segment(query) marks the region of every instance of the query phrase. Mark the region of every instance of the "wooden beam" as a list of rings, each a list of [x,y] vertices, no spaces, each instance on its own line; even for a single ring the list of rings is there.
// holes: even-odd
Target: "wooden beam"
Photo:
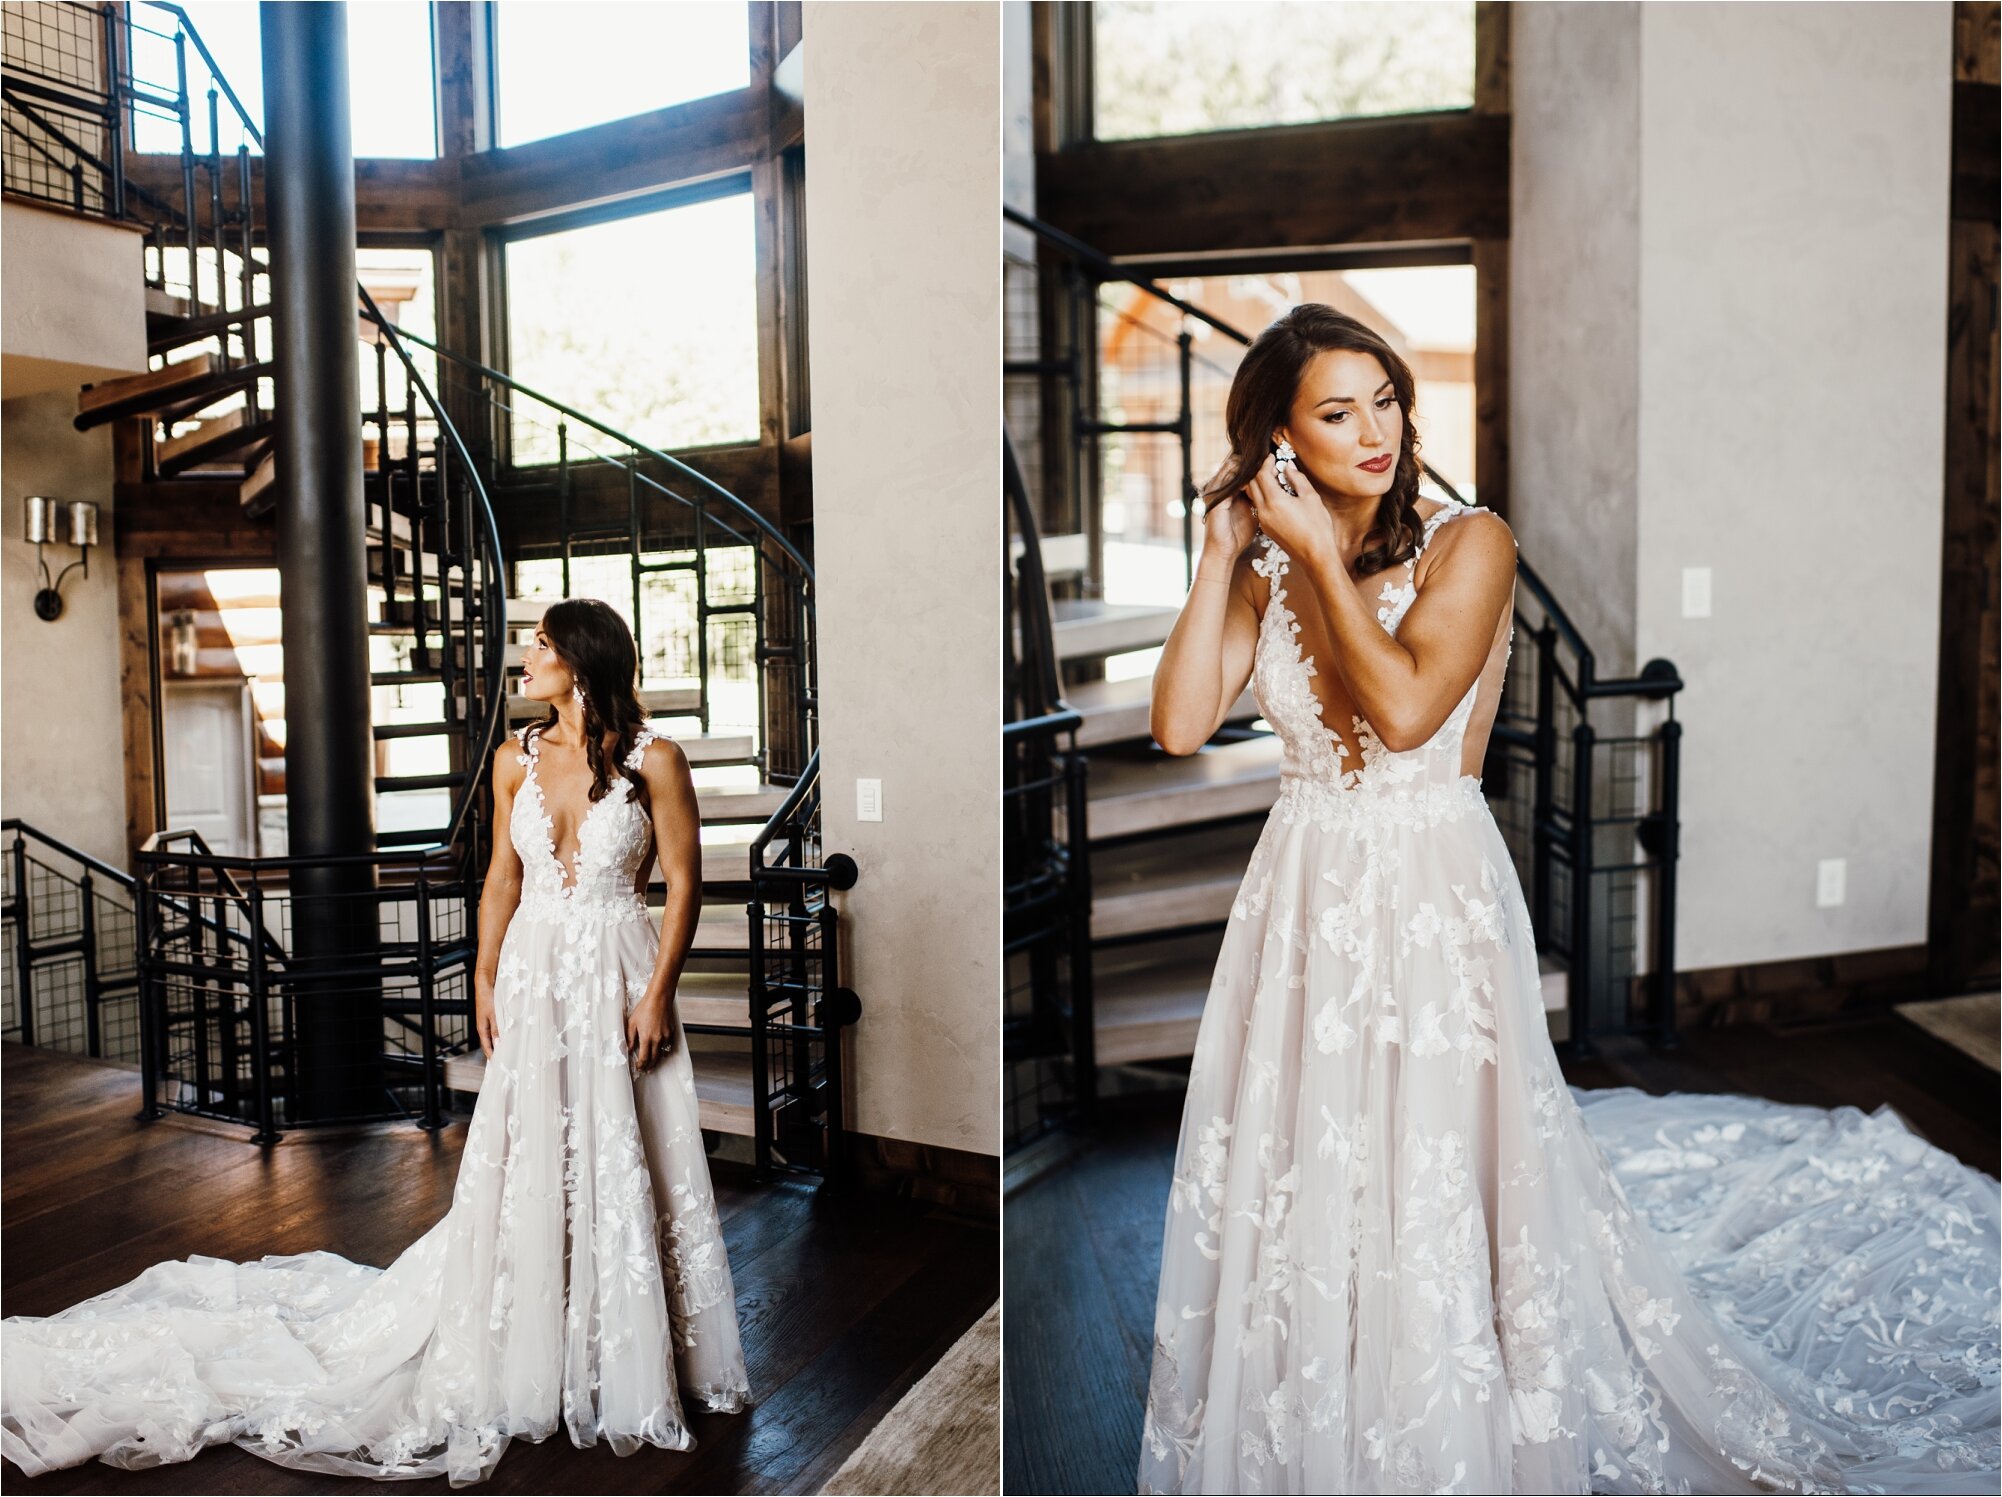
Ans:
[[[1475,75],[1472,107],[1476,113],[1509,115],[1512,111],[1512,52],[1510,40],[1510,5],[1494,0],[1475,0]]]
[[[276,565],[276,527],[274,517],[251,519],[243,515],[240,494],[243,480],[225,477],[216,479],[181,479],[170,483],[114,484],[114,533],[118,555],[181,565],[217,563]]]
[[[488,94],[485,84],[488,62],[486,7],[461,0],[434,0],[432,6],[439,157],[455,159],[470,155],[491,143],[491,123]]]
[[[134,853],[159,828],[157,808],[159,797],[155,710],[157,695],[152,648],[153,622],[149,568],[146,558],[120,551],[116,563],[119,613],[121,725],[125,764],[126,832],[128,853]]]
[[[1476,238],[1473,248],[1476,283],[1476,318],[1474,358],[1474,461],[1478,503],[1507,519],[1510,499],[1509,294],[1510,240],[1503,238]]]
[[[781,322],[783,304],[782,275],[785,242],[782,230],[783,171],[781,160],[768,156],[752,167],[755,278],[754,285],[760,443],[773,447],[786,437],[785,354],[786,341]]]
[[[366,158],[356,161],[357,230],[381,232],[442,229],[453,225],[457,212],[457,169],[453,161]],[[178,201],[182,189],[179,156],[147,154],[127,158],[131,181],[171,202]],[[260,156],[251,159],[253,198],[261,205],[264,200],[264,159]],[[234,209],[237,199],[235,171],[224,171],[223,197],[226,208]],[[258,215],[261,240],[263,215]]]
[[[1112,256],[1393,243],[1412,240],[1505,238],[1509,231],[1509,117],[1452,111],[1383,119],[1361,119],[1160,139],[1087,143],[1037,158],[1039,215]]]
[[[637,195],[659,188],[703,180],[750,167],[767,153],[769,123],[763,90],[741,89],[578,130],[564,135],[466,157],[460,164],[458,223],[468,226],[508,224]]]

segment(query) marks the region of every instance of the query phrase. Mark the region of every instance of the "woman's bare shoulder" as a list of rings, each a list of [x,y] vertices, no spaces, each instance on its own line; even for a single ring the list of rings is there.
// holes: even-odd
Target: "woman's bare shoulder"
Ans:
[[[649,781],[666,781],[687,775],[689,768],[685,750],[671,737],[653,731],[646,740],[641,753],[640,773]]]

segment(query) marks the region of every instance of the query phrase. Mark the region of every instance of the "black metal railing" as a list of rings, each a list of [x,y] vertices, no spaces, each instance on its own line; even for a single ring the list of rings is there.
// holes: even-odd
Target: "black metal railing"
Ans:
[[[1063,702],[1038,530],[1014,447],[1004,434],[1004,503],[1012,564],[1004,568],[1003,891],[1005,1146],[1011,1154],[1065,1123],[1090,1121],[1097,1091],[1091,952],[1091,889],[1086,821],[1086,758],[1075,741],[1082,718]]]
[[[825,854],[820,841],[822,788],[816,755],[783,804],[754,840],[750,851],[751,903],[750,989],[751,1059],[756,1163],[761,1171],[802,1170],[838,1176],[844,1168],[845,1093],[842,1030],[860,1020],[861,1006],[856,993],[841,985],[840,920],[829,895],[855,886],[858,866],[846,854]]]
[[[431,1130],[444,1126],[443,1062],[472,1046],[472,972],[477,953],[476,889],[451,849],[319,857],[233,857],[214,854],[196,832],[155,833],[140,850],[135,909],[143,1118],[171,1110],[253,1127],[253,1142],[273,1143],[287,1128],[405,1118]],[[332,1074],[329,1053],[310,1044],[312,1010],[361,1011],[381,1033],[350,1074]],[[293,929],[306,924],[345,927],[355,939],[338,949],[303,955]],[[334,870],[351,875],[340,892],[308,893],[308,874]],[[332,1110],[318,1099],[335,1092],[349,1099]]]
[[[463,429],[478,434],[481,466],[492,489],[547,502],[555,509],[557,579],[563,596],[571,595],[573,566],[610,544],[624,557],[633,627],[641,644],[643,682],[689,682],[689,700],[674,713],[697,718],[706,733],[715,718],[717,684],[726,677],[753,690],[756,743],[749,759],[768,780],[787,783],[803,774],[816,744],[817,691],[813,571],[801,549],[772,521],[696,468],[490,366],[411,333],[403,334],[439,360],[440,381]],[[512,435],[532,428],[545,434],[555,461],[526,469],[503,462]],[[579,521],[587,489],[604,524],[588,528]],[[583,553],[578,540],[586,535],[603,543]]]
[[[14,817],[0,823],[8,842],[0,859],[0,923],[6,927],[9,956],[5,969],[6,992],[0,1003],[0,1039],[111,1061],[137,1062],[141,1054],[134,938],[134,876]]]
[[[1683,683],[1670,661],[1653,658],[1633,677],[1601,678],[1592,652],[1532,566],[1519,558],[1514,649],[1483,767],[1483,787],[1525,880],[1538,947],[1564,973],[1568,1050],[1588,1055],[1595,1039],[1614,1034],[1644,1034],[1663,1047],[1675,1044],[1677,866],[1680,840],[1679,770],[1681,728],[1673,702]],[[1660,703],[1666,715],[1649,727],[1643,722],[1650,703]]]

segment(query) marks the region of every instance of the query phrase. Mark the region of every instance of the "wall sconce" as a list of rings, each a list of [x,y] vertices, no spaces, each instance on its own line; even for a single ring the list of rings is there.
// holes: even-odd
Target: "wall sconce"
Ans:
[[[62,612],[61,583],[71,569],[81,564],[87,578],[89,548],[98,542],[97,524],[98,506],[94,501],[82,500],[65,503],[51,498],[31,495],[25,498],[25,539],[36,545],[38,562],[44,584],[34,600],[35,613],[46,622],[56,620]],[[78,547],[82,554],[51,581],[47,563],[42,554],[43,545],[65,543]],[[61,533],[65,518],[67,534]]]

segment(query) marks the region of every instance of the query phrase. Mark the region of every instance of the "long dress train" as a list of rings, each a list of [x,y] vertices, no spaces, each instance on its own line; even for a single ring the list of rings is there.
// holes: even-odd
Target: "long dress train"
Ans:
[[[634,881],[649,846],[649,821],[620,776],[578,829],[575,884],[565,884],[535,768],[536,748],[521,731],[526,780],[514,800],[509,834],[525,868],[520,903],[505,932],[494,987],[499,1036],[467,1133],[450,1211],[384,1270],[321,1251],[241,1263],[203,1256],[155,1265],[130,1283],[46,1318],[8,1317],[0,1347],[0,1453],[30,1475],[92,1457],[129,1469],[184,1459],[225,1440],[286,1466],[375,1478],[447,1475],[455,1486],[487,1478],[512,1438],[543,1440],[561,1423],[578,1446],[690,1448],[681,1400],[729,1412],[749,1401],[731,1277],[709,1181],[690,1060],[678,1021],[669,1056],[636,1078],[628,1060],[623,1018],[651,977],[660,938]],[[645,729],[625,762],[636,769],[653,734]]]
[[[1139,1479],[1141,1492],[1472,1492],[1997,1491],[1998,1184],[1912,1135],[1893,1114],[1781,1106],[1741,1097],[1575,1092],[1565,1084],[1548,1036],[1529,914],[1503,837],[1461,755],[1479,695],[1490,718],[1509,639],[1429,743],[1392,753],[1356,718],[1361,765],[1344,770],[1347,745],[1323,721],[1286,597],[1287,555],[1267,538],[1253,566],[1271,585],[1256,648],[1253,689],[1284,750],[1281,789],[1236,896],[1196,1040],[1166,1219]],[[1415,557],[1401,587],[1386,581],[1378,620],[1393,634],[1414,597]],[[1449,504],[1427,519],[1425,544],[1445,522],[1476,511]]]

